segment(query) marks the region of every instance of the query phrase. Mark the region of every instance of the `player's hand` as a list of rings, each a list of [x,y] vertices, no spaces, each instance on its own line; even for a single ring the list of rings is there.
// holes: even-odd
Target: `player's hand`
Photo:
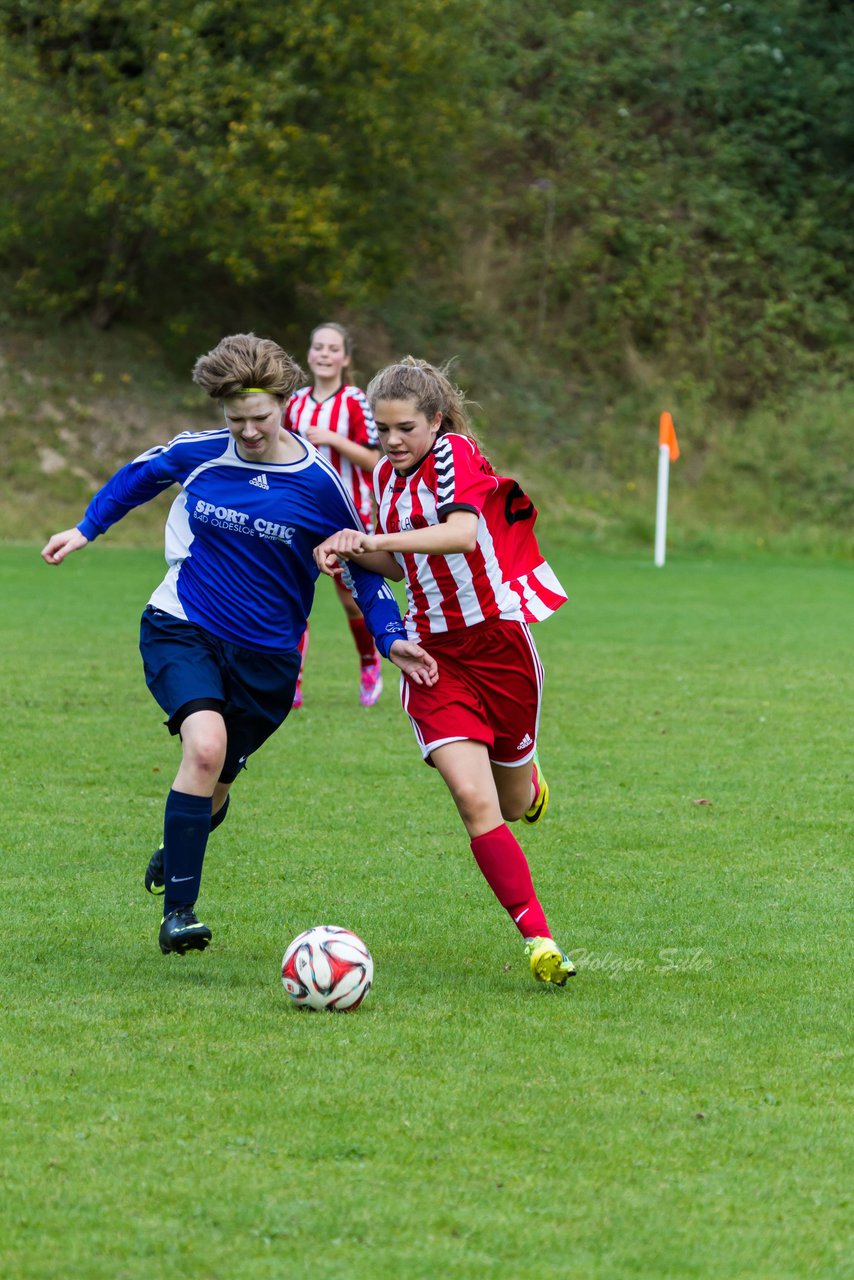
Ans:
[[[56,565],[61,563],[67,555],[88,545],[89,540],[75,527],[53,535],[41,552],[42,559],[49,565]]]
[[[365,533],[355,530],[344,529],[331,536],[313,550],[316,565],[321,572],[334,576],[340,559],[356,558],[363,553],[376,550],[373,538]]]
[[[306,431],[306,437],[315,447],[319,447],[323,445],[335,445],[336,439],[336,434],[327,428],[318,426],[311,426]]]
[[[411,641],[397,640],[390,646],[389,659],[402,670],[407,677],[415,683],[429,687],[436,684],[439,678],[438,665],[435,659],[418,645]]]
[[[340,576],[341,570],[341,563],[337,555],[334,551],[328,551],[324,543],[314,548],[313,554],[316,565],[320,572],[332,577]]]

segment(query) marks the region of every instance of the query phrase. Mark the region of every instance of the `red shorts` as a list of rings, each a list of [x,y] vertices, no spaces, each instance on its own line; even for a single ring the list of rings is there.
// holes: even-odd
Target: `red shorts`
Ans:
[[[401,702],[411,721],[423,758],[429,762],[430,752],[451,741],[472,740],[486,744],[492,763],[508,766],[522,766],[532,758],[537,737],[544,672],[529,628],[525,623],[496,619],[461,630],[429,637],[419,642],[438,661],[439,681],[429,688],[411,683],[405,676],[401,681]]]

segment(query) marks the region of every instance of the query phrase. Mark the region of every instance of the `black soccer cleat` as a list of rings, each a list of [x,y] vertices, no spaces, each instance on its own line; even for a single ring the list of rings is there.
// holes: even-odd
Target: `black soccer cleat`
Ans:
[[[144,876],[145,889],[151,894],[157,896],[163,896],[165,889],[164,860],[164,846],[162,843],[150,860]]]
[[[161,951],[165,956],[171,953],[183,955],[189,950],[204,950],[208,945],[212,936],[210,928],[198,920],[192,907],[181,907],[164,917],[159,930],[159,943]]]

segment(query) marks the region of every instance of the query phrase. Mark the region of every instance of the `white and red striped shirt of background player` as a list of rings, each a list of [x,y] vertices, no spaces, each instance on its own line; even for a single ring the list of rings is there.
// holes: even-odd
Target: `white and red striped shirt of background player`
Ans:
[[[331,396],[319,402],[314,399],[312,386],[304,387],[293,394],[285,409],[285,425],[290,430],[306,437],[309,427],[317,426],[328,429],[364,447],[379,449],[379,441],[373,416],[366,396],[359,388],[346,384]],[[349,493],[366,529],[370,529],[372,516],[371,495],[371,472],[362,470],[331,446],[323,445],[319,450],[339,474]]]
[[[530,623],[545,619],[567,601],[563,588],[539,550],[534,533],[536,509],[515,481],[498,475],[470,438],[452,432],[437,437],[432,449],[413,474],[398,476],[387,459],[381,459],[374,472],[374,494],[377,506],[377,531],[392,533],[429,527],[454,510],[468,510],[478,515],[477,544],[472,552],[441,555],[394,553],[405,574],[408,608],[405,622],[409,639],[423,641],[430,636],[470,627],[493,617]]]

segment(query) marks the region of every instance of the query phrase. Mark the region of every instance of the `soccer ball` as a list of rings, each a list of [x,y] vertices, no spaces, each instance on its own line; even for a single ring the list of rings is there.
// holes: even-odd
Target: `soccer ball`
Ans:
[[[298,935],[288,946],[282,959],[282,981],[285,989],[296,1005],[309,1008],[342,1011],[355,1009],[370,991],[373,978],[373,960],[365,943],[352,931],[333,925],[322,925],[310,929]]]

